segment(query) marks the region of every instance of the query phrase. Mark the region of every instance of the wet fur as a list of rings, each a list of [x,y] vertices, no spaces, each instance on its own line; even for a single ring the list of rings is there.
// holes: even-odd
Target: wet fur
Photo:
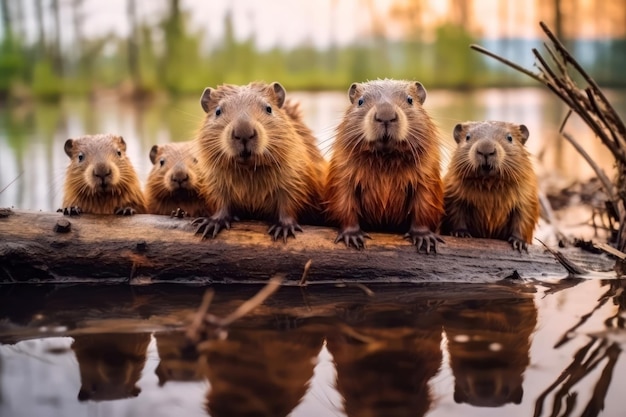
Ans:
[[[328,217],[343,229],[360,226],[371,227],[384,231],[405,231],[410,226],[424,226],[435,232],[443,211],[443,192],[440,174],[440,145],[435,125],[421,105],[415,83],[395,80],[378,80],[356,85],[355,100],[347,110],[337,130],[331,158],[326,191],[326,210]],[[399,124],[405,124],[399,130],[400,135],[394,146],[386,151],[377,150],[370,136],[375,135],[374,128],[369,120],[371,106],[386,100],[392,103],[399,116]],[[358,97],[364,97],[364,105],[358,106]],[[413,98],[413,105],[406,102],[409,95]]]
[[[180,142],[153,146],[150,156],[153,164],[146,185],[146,197],[148,209],[148,213],[153,214],[170,215],[175,211],[180,208],[188,215],[196,217],[207,214],[206,205],[203,199],[200,195],[201,185],[197,167],[197,160],[194,156],[193,142]],[[180,187],[172,179],[172,175],[179,176],[187,174],[188,178]]]
[[[302,215],[318,212],[323,185],[323,158],[317,147],[311,130],[302,123],[297,106],[288,102],[284,105],[276,95],[272,84],[252,83],[245,86],[223,85],[211,91],[206,106],[207,115],[197,138],[199,166],[204,182],[202,194],[212,211],[219,212],[225,209],[238,217],[270,221],[276,221],[283,217],[300,219]],[[231,132],[235,121],[240,114],[245,114],[258,132],[258,139],[250,161],[246,164],[239,163],[237,152],[232,145]],[[266,106],[271,106],[272,114],[266,112]],[[221,113],[218,117],[215,113],[218,105]]]
[[[488,121],[486,122],[468,122],[457,126],[458,130],[454,135],[459,139],[457,148],[452,157],[448,172],[444,179],[445,189],[445,213],[441,229],[442,233],[449,234],[465,229],[473,237],[509,240],[512,236],[519,238],[530,245],[534,230],[539,218],[538,185],[529,154],[524,145],[526,138],[522,132],[522,126],[511,123]],[[475,149],[479,140],[494,141],[496,153],[493,163],[493,172],[489,175],[482,174]],[[513,141],[507,141],[507,134],[511,134]],[[465,140],[468,133],[471,140]]]
[[[146,213],[145,199],[136,173],[126,154],[126,145],[122,137],[108,134],[99,135],[85,136],[75,139],[67,139],[65,146],[66,153],[70,158],[70,163],[67,169],[64,188],[63,208],[79,207],[83,213],[102,214],[113,214],[117,209],[129,207],[134,209],[136,213]],[[94,167],[100,163],[106,164],[111,170],[111,181],[109,186],[104,190],[96,183],[93,174]],[[83,160],[79,162],[79,154],[83,155]]]

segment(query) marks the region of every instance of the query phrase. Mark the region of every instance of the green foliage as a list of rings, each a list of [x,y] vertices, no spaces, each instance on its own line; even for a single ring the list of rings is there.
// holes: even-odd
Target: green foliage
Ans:
[[[23,74],[25,74],[27,65],[26,60],[19,44],[9,39],[4,39],[0,44],[0,97],[7,96],[10,92],[11,88],[16,82],[23,81]]]
[[[48,60],[41,60],[35,64],[32,83],[32,91],[36,98],[46,101],[58,101],[63,93],[63,80],[55,74],[52,67],[52,63]]]

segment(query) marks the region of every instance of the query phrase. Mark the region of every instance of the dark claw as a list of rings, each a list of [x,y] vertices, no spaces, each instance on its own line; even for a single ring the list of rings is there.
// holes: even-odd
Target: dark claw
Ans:
[[[365,249],[366,245],[365,243],[365,239],[372,239],[369,234],[365,233],[359,228],[355,229],[349,229],[340,231],[335,239],[334,243],[338,243],[342,240],[348,249],[351,245],[358,250]]]
[[[201,217],[193,220],[192,225],[197,227],[194,234],[202,233],[201,238],[203,240],[209,236],[214,239],[222,229],[231,229],[230,217],[220,218],[211,218]]]
[[[170,217],[175,217],[180,219],[186,216],[189,213],[186,213],[183,209],[179,208],[176,208],[178,209],[172,211]]]
[[[82,212],[82,210],[77,206],[70,206],[72,207],[68,207],[60,208],[56,211],[60,213],[61,213],[66,216],[79,216]]]
[[[282,234],[282,239],[285,244],[289,236],[293,236],[295,238],[295,231],[303,232],[302,227],[293,220],[284,221],[280,221],[273,225],[268,229],[268,234],[271,235],[273,240],[276,241]]]
[[[524,251],[528,253],[528,247],[527,243],[523,240],[516,236],[511,236],[508,240],[508,241],[512,246],[514,250],[518,250],[521,254],[523,250]]]
[[[131,207],[120,207],[122,208],[117,208],[114,212],[114,214],[119,215],[126,216],[130,216],[136,214],[136,211]]]
[[[405,239],[409,239],[413,245],[417,247],[418,253],[423,246],[425,251],[429,255],[431,248],[434,253],[438,253],[438,243],[446,243],[438,234],[434,233],[427,229],[421,228],[410,229],[404,236]]]
[[[472,238],[471,234],[469,232],[467,229],[457,229],[451,232],[451,234],[452,236],[464,238]]]

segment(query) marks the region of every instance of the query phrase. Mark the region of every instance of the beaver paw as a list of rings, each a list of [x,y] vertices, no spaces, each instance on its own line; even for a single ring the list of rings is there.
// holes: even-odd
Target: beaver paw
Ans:
[[[337,242],[343,241],[348,249],[351,245],[356,249],[360,250],[365,248],[365,239],[372,239],[369,234],[365,233],[358,227],[354,228],[347,228],[340,231],[335,239],[334,243],[339,243]]]
[[[418,252],[423,248],[427,254],[430,253],[432,247],[433,252],[437,254],[438,248],[438,242],[445,243],[445,242],[440,236],[435,233],[424,227],[412,227],[404,236],[404,238],[410,240],[417,248]]]
[[[300,225],[292,218],[286,219],[279,219],[279,221],[268,229],[268,234],[272,235],[272,239],[275,241],[282,235],[283,240],[286,244],[287,239],[291,234],[295,239],[295,232],[297,231],[301,232],[303,231]]]
[[[472,238],[472,236],[467,229],[457,229],[450,232],[451,236],[465,238]]]
[[[195,219],[191,225],[198,226],[194,234],[202,234],[201,238],[202,240],[209,237],[214,239],[222,229],[230,229],[233,218],[229,216],[223,217],[202,217]]]
[[[63,213],[63,215],[68,216],[77,216],[81,214],[82,210],[77,206],[72,206],[70,207],[58,208],[57,212]]]
[[[175,217],[181,219],[187,215],[189,214],[183,210],[184,209],[178,208],[177,209],[172,211],[170,215],[170,217]]]
[[[119,207],[121,208],[117,208],[114,212],[115,215],[128,216],[130,216],[136,214],[136,210],[131,207]]]
[[[527,243],[522,239],[514,235],[510,236],[512,237],[509,237],[508,241],[512,246],[514,250],[518,250],[521,254],[522,251],[528,252],[528,248]]]

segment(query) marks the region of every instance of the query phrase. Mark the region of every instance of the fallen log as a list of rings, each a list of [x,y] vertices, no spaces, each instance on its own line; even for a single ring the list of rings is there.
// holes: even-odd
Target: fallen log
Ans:
[[[221,233],[216,239],[203,240],[194,235],[190,220],[152,215],[136,215],[131,217],[84,215],[77,217],[65,217],[58,213],[11,210],[4,210],[0,215],[0,282],[57,283],[80,282],[124,282],[137,285],[169,282],[206,284],[219,283],[259,283],[276,274],[285,275],[285,284],[297,285],[309,260],[311,265],[307,273],[306,283],[339,283],[492,282],[507,278],[543,279],[547,277],[565,277],[569,273],[539,245],[532,245],[527,254],[514,251],[507,242],[483,239],[465,239],[446,237],[437,254],[420,253],[399,235],[373,233],[366,250],[358,251],[333,243],[337,232],[330,228],[305,226],[304,231],[286,243],[281,241],[273,242],[267,234],[267,225],[253,222],[236,222],[232,229]],[[608,257],[587,255],[576,249],[569,257],[590,270],[611,270],[614,264]]]

